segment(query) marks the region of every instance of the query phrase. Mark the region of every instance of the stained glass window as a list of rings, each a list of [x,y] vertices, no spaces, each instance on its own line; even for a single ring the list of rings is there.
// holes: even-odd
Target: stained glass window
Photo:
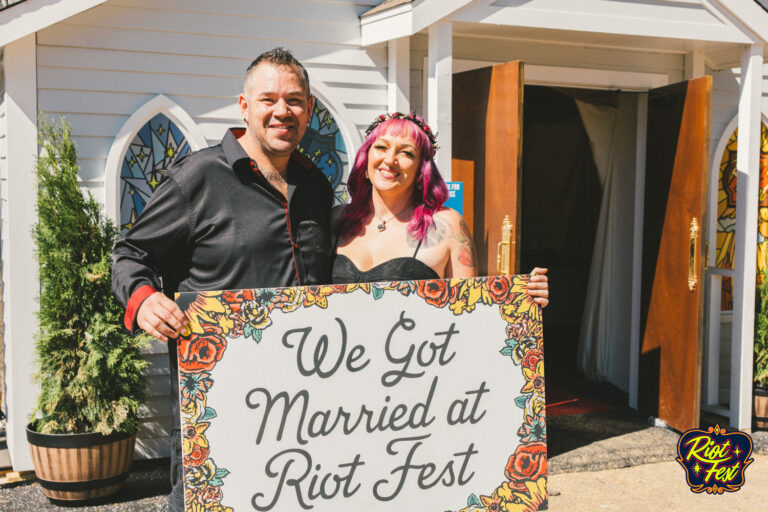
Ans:
[[[346,180],[348,164],[348,156],[347,149],[336,122],[326,106],[316,99],[311,123],[299,145],[299,150],[309,158],[319,167],[328,178],[335,192],[337,204],[347,202],[348,196],[346,186]]]
[[[736,204],[736,181],[737,129],[729,139],[724,150],[721,160],[718,184],[718,205],[717,212],[718,216],[716,242],[716,254],[715,267],[723,269],[733,269],[735,246],[734,247]],[[763,123],[761,133],[760,159],[759,203],[758,208],[757,278],[759,283],[762,279],[762,273],[768,265],[768,127]],[[721,309],[725,311],[733,309],[733,283],[731,277],[723,277]]]
[[[120,221],[122,233],[127,232],[141,213],[152,194],[161,181],[166,170],[170,165],[190,151],[189,145],[184,135],[176,125],[164,114],[159,113],[144,125],[136,134],[124,156],[121,170],[120,181],[121,192],[120,199]]]
[[[180,129],[164,114],[157,114],[138,131],[124,156],[121,170],[120,221],[123,235],[131,227],[142,211],[169,166],[190,151],[189,144]],[[336,202],[342,203],[347,201],[346,179],[348,166],[348,152],[337,123],[325,105],[316,99],[311,123],[299,145],[298,149],[315,163],[328,178],[335,192]]]

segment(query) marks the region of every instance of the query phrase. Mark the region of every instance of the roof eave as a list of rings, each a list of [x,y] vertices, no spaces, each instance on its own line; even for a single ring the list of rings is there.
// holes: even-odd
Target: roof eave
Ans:
[[[107,0],[27,0],[0,11],[0,48],[13,42],[105,2]]]
[[[397,5],[392,7],[361,18],[361,46],[367,46],[415,34],[435,23],[447,17],[459,9],[471,3],[472,0],[414,0],[413,2]]]
[[[717,0],[718,3],[737,19],[742,29],[754,43],[763,46],[768,45],[768,12],[755,2],[745,2],[742,0]]]

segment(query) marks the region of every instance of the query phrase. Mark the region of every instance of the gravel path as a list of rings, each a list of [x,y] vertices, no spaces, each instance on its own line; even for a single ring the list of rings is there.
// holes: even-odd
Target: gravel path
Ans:
[[[57,505],[48,500],[39,485],[33,481],[4,485],[0,485],[0,510],[4,512],[31,512],[75,510],[85,512],[95,511],[114,512],[167,512],[167,496],[170,491],[170,486],[168,478],[169,464],[167,460],[134,463],[134,467],[123,488],[119,493],[108,498],[108,501],[99,502],[86,506]]]

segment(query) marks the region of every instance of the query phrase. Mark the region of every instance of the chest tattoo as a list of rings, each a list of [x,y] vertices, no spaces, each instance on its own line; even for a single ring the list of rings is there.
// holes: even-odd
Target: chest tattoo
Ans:
[[[274,187],[285,195],[287,188],[287,183],[284,177],[281,173],[274,171],[261,171],[266,180]]]

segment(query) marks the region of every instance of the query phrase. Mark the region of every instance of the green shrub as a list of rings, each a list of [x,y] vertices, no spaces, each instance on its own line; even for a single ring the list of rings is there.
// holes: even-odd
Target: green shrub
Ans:
[[[756,305],[754,343],[754,382],[761,387],[768,387],[768,268],[763,273],[762,280],[759,284]]]
[[[146,381],[141,372],[148,364],[139,354],[144,341],[130,336],[121,326],[122,311],[112,296],[110,275],[111,251],[119,233],[111,220],[105,217],[89,191],[85,196],[79,187],[76,148],[70,136],[70,128],[62,118],[60,126],[41,118],[39,124],[39,143],[44,150],[36,164],[38,221],[33,231],[39,265],[40,290],[39,301],[39,331],[36,348],[39,372],[36,376],[42,388],[36,407],[30,419],[32,429],[40,433],[119,432],[136,432],[139,405],[143,399]]]

